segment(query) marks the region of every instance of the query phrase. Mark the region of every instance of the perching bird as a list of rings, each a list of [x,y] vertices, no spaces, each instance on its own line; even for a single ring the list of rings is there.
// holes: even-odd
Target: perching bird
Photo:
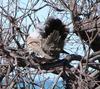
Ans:
[[[57,18],[58,19],[50,18],[46,21],[45,25],[45,29],[44,27],[45,32],[43,36],[45,40],[45,42],[43,42],[42,47],[45,52],[46,53],[53,57],[53,58],[58,59],[59,58],[59,54],[63,51],[65,40],[65,39],[68,34],[68,30],[64,24],[63,24],[61,20]]]
[[[51,57],[45,53],[42,49],[41,45],[42,35],[41,36],[42,31],[38,28],[37,28],[33,31],[35,32],[33,32],[28,36],[27,41],[27,47],[30,54],[34,53],[35,56],[42,58],[46,58],[50,59],[53,57]]]
[[[46,21],[45,26],[43,29],[39,29],[39,28],[34,30],[34,32],[29,35],[27,39],[27,42],[28,48],[30,52],[35,54],[37,57],[49,59],[58,59],[59,57],[60,52],[63,50],[64,44],[65,39],[68,33],[68,29],[65,28],[65,26],[60,19],[59,19],[50,18]]]

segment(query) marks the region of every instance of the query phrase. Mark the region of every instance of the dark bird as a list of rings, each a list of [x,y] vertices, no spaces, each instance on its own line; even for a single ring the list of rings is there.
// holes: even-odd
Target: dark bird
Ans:
[[[45,29],[44,27],[45,32],[43,36],[43,37],[45,40],[43,43],[42,47],[44,51],[44,52],[48,54],[54,58],[58,59],[59,57],[59,55],[63,50],[65,39],[68,34],[68,30],[61,20],[57,18],[58,19],[53,18],[49,18],[46,22],[45,25]]]

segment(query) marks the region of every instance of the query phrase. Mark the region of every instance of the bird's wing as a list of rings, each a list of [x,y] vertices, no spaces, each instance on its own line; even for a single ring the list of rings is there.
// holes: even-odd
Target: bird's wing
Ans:
[[[53,33],[52,33],[46,38],[45,39],[43,43],[42,42],[42,47],[45,52],[46,53],[52,56],[58,56],[60,51],[63,49],[64,42],[63,41],[62,39],[61,41],[61,35],[60,37],[59,31],[54,30]]]

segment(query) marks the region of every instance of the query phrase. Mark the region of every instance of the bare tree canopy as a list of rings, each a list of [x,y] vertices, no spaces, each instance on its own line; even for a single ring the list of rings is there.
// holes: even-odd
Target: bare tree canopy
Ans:
[[[35,89],[37,86],[40,89],[48,89],[46,88],[45,88],[45,84],[48,79],[43,80],[41,84],[40,85],[34,82],[37,75],[41,74],[52,73],[58,75],[56,80],[55,80],[53,85],[49,88],[52,89],[99,89],[100,87],[100,0],[5,0],[1,0],[0,3],[0,89],[21,89],[21,87],[16,85],[22,81],[23,83],[23,89]],[[61,87],[58,86],[57,83],[59,81],[59,77],[63,79],[63,86]],[[31,83],[32,87],[31,88],[27,86],[26,88],[26,84],[30,85]],[[31,75],[35,75],[32,79]]]

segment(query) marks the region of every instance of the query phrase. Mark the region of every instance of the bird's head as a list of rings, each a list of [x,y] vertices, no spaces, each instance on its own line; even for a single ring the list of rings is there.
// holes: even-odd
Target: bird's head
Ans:
[[[55,18],[50,18],[46,21],[46,23],[45,23],[45,28],[44,29],[45,29],[45,36],[44,37],[46,38],[46,37],[48,37],[48,35],[50,35],[54,30],[59,31],[60,36],[62,36],[62,37],[65,36],[64,38],[66,38],[67,35],[68,34],[68,29],[66,29],[66,27],[60,19],[57,18],[56,20]],[[66,33],[67,33],[67,34]],[[66,35],[66,36],[65,36]]]

